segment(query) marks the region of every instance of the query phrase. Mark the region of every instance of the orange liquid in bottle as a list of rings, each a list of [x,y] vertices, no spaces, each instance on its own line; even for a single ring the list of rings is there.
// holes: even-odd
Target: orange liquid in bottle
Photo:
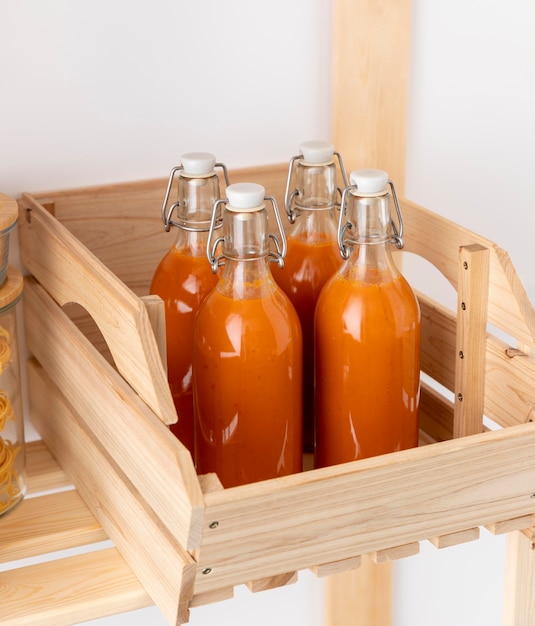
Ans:
[[[198,315],[194,336],[194,354],[195,400],[197,424],[196,449],[197,469],[199,473],[216,472],[225,488],[298,472],[302,470],[301,405],[301,332],[298,317],[284,293],[269,279],[271,286],[266,296],[236,300],[221,292],[219,285],[206,299]]]
[[[312,451],[314,447],[314,316],[317,299],[325,283],[340,266],[342,262],[336,240],[324,233],[307,233],[296,237],[289,235],[287,239],[287,254],[283,270],[274,269],[273,274],[277,282],[289,297],[297,312],[301,323],[303,338],[303,441],[305,450]]]
[[[155,272],[150,289],[150,293],[159,295],[165,303],[168,380],[178,417],[178,422],[170,426],[171,430],[190,451],[194,455],[193,397],[192,386],[192,342],[194,321],[200,304],[217,283],[218,276],[213,273],[206,257],[204,246],[199,246],[193,250],[197,256],[192,256],[192,252],[172,247],[162,259]]]
[[[326,285],[319,299],[316,314],[316,345],[317,437],[316,462],[319,467],[356,460],[412,447],[418,445],[419,359],[420,313],[410,285],[401,275],[382,283],[380,275],[369,273],[365,282],[351,281],[337,273]]]

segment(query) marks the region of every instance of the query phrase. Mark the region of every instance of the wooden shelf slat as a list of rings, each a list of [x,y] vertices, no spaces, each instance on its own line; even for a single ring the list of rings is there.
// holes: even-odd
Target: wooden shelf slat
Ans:
[[[14,561],[20,559],[93,543],[108,539],[101,526],[84,503],[76,490],[70,490],[24,500],[2,520],[0,538],[0,562]]]
[[[152,605],[151,599],[115,548],[109,548],[62,559],[29,566],[0,573],[0,623],[4,626],[65,626],[82,621],[146,607]]]

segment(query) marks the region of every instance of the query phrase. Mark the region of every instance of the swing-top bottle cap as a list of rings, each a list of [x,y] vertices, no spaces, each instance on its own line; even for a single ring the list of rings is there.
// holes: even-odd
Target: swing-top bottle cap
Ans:
[[[304,161],[311,163],[325,163],[331,161],[334,153],[334,146],[328,142],[320,140],[314,140],[305,142],[300,145],[300,152],[303,156]]]
[[[350,181],[351,185],[356,185],[357,189],[355,194],[377,194],[385,191],[388,183],[388,175],[385,171],[377,169],[359,169],[351,172],[350,177]]]
[[[262,185],[254,183],[235,183],[230,185],[226,188],[226,192],[228,203],[228,208],[241,211],[245,211],[257,209],[264,205],[265,190]]]
[[[193,152],[182,155],[181,159],[181,163],[183,167],[183,173],[187,176],[205,176],[211,174],[213,171],[216,163],[216,159],[214,155],[206,152]]]

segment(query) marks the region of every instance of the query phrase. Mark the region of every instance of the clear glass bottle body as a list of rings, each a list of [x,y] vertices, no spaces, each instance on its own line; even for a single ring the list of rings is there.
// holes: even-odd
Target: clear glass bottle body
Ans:
[[[336,170],[334,162],[315,164],[298,161],[295,168],[294,222],[287,233],[287,243],[288,249],[283,270],[274,272],[275,279],[288,296],[296,309],[301,323],[303,336],[303,450],[311,452],[314,448],[314,316],[317,299],[325,283],[342,264],[337,243],[337,211],[335,207],[338,190],[336,182]]]
[[[387,193],[369,198],[349,194],[347,213],[351,228],[347,231],[350,254],[340,269],[326,284],[318,300],[315,325],[316,355],[316,407],[317,431],[316,466],[325,466],[373,456],[416,446],[418,442],[418,417],[420,382],[420,312],[417,300],[409,284],[396,267],[391,254],[389,197]]]
[[[22,401],[16,309],[22,295],[23,279],[19,271],[10,266],[7,271],[7,278],[0,290],[0,516],[14,508],[23,498],[26,491],[25,468],[24,421]]]
[[[212,271],[205,255],[213,203],[219,198],[219,180],[216,174],[203,177],[188,176],[181,174],[178,179],[178,199],[174,222],[177,232],[174,244],[158,264],[151,282],[150,293],[159,295],[164,302],[166,317],[167,362],[168,380],[179,420],[169,428],[194,455],[194,429],[192,377],[192,347],[193,325],[200,304],[217,283],[218,278]]]
[[[299,320],[292,304],[274,280],[269,266],[268,251],[267,211],[263,208],[258,211],[242,213],[225,210],[223,219],[224,239],[222,246],[225,259],[219,283],[201,305],[195,325],[193,358],[194,396],[196,423],[196,462],[198,473],[216,472],[225,488],[298,472],[302,470],[301,360],[302,338]]]

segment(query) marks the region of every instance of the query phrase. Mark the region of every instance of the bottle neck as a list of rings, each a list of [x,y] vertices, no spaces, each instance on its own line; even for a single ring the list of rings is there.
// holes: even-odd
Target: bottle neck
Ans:
[[[233,298],[256,298],[272,293],[276,286],[270,270],[269,251],[268,219],[266,210],[263,206],[260,210],[237,212],[226,209],[223,216],[223,235],[222,250],[224,262],[221,278],[218,287],[219,291]]]
[[[374,283],[388,281],[398,276],[399,272],[392,258],[391,249],[392,236],[390,231],[391,225],[389,203],[389,195],[365,197],[354,196],[350,198],[347,208],[347,217],[352,227],[346,231],[346,241],[350,249],[350,255],[343,268],[344,272],[349,276]]]
[[[309,243],[319,242],[323,240],[335,241],[337,234],[337,216],[336,209],[332,208],[326,208],[324,209],[298,209],[296,212],[296,219],[289,231],[289,236],[294,237]]]

